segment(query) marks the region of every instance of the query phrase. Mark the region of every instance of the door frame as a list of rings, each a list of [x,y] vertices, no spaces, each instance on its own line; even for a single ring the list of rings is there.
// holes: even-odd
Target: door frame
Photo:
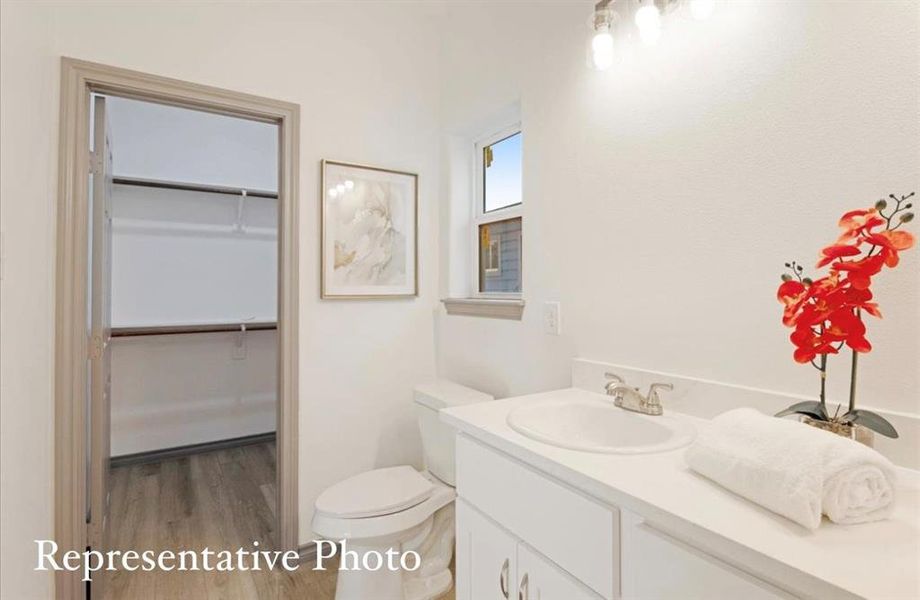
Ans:
[[[89,95],[95,92],[274,123],[279,127],[278,355],[277,446],[277,498],[278,550],[298,550],[298,390],[299,206],[298,186],[299,164],[299,105],[262,97],[70,58],[62,57],[61,70],[56,251],[54,396],[55,400],[54,536],[61,552],[85,550],[87,540],[86,509],[86,459],[91,440],[87,439],[84,405],[89,338],[86,317],[87,311],[89,128]],[[82,598],[85,590],[81,572],[56,571],[55,578],[55,598],[69,600]]]

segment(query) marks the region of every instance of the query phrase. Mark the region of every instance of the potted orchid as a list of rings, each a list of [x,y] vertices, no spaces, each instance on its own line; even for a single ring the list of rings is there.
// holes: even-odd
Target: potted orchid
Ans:
[[[789,272],[784,273],[776,296],[784,306],[782,323],[793,330],[790,339],[795,347],[793,357],[796,362],[811,365],[820,372],[819,400],[796,403],[776,415],[800,414],[811,425],[866,442],[871,442],[871,434],[864,438],[860,426],[892,438],[898,437],[898,433],[886,419],[870,411],[856,408],[856,391],[858,356],[871,350],[871,345],[867,339],[863,315],[881,318],[881,313],[871,291],[872,279],[884,269],[897,267],[900,253],[915,244],[914,235],[900,228],[913,220],[911,194],[880,200],[872,208],[850,211],[843,215],[838,223],[842,231],[836,242],[821,251],[817,268],[828,268],[827,274],[816,279],[806,276],[804,267],[795,261],[784,264]],[[846,346],[851,352],[849,401],[845,414],[839,414],[841,407],[832,415],[828,411],[825,388],[829,355],[839,354]]]

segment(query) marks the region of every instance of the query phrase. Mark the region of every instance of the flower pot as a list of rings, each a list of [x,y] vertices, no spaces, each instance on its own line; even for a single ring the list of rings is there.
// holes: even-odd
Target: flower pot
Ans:
[[[833,433],[842,437],[846,437],[856,441],[870,448],[874,446],[874,435],[873,431],[863,426],[835,421],[823,421],[814,419],[803,415],[801,421],[807,425]]]

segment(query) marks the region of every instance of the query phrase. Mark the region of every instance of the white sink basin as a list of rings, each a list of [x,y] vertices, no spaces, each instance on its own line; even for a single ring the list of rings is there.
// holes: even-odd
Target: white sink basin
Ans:
[[[689,444],[695,436],[695,429],[690,423],[667,415],[649,416],[627,411],[614,406],[612,401],[587,399],[567,399],[541,402],[518,407],[508,414],[507,423],[515,431],[534,440],[563,448],[598,453],[621,454],[635,454],[661,452],[678,448]]]

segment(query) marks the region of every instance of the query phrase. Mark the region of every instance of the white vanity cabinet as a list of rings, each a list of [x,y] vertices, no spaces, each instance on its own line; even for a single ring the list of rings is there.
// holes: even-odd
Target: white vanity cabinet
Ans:
[[[626,511],[621,511],[622,550],[622,598],[633,600],[693,599],[708,600],[730,599],[761,600],[788,600],[795,597],[701,550],[672,537],[667,533],[647,523],[637,515]]]
[[[508,591],[508,597],[518,600],[568,600],[593,599],[616,600],[619,588],[619,515],[616,509],[602,505],[534,470],[500,452],[462,435],[457,438],[457,580],[458,600],[505,599],[503,589]],[[499,586],[501,574],[506,571],[511,585]]]
[[[509,533],[492,522],[472,508],[463,499],[457,499],[456,504],[456,600],[504,600],[513,596],[512,589],[516,582],[516,564],[517,540]]]
[[[456,600],[620,600],[788,600],[793,596],[646,523],[641,516],[601,503],[498,450],[461,434],[457,439],[456,568]]]
[[[563,600],[597,600],[601,598],[556,565],[535,551],[461,499],[456,502],[457,536],[456,561],[457,576],[456,593],[457,600],[550,600],[556,598]]]

